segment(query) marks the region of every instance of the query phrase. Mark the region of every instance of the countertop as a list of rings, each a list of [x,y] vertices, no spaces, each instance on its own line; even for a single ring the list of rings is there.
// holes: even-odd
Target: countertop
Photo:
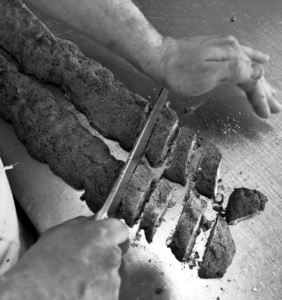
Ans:
[[[131,230],[131,245],[126,255],[121,270],[122,282],[120,300],[167,299],[179,300],[226,299],[282,299],[282,234],[282,208],[280,192],[282,188],[282,156],[280,148],[282,141],[282,114],[271,117],[268,121],[262,120],[255,116],[244,95],[237,89],[229,85],[223,85],[200,97],[190,98],[183,98],[170,94],[171,107],[177,111],[181,125],[187,125],[198,134],[215,142],[223,153],[221,176],[226,198],[235,187],[245,187],[258,190],[265,194],[269,200],[263,213],[231,227],[231,232],[236,244],[237,252],[234,260],[223,279],[217,280],[203,280],[198,278],[196,269],[191,269],[176,260],[166,246],[166,240],[177,222],[181,209],[181,198],[165,217],[166,221],[158,231],[154,242],[148,246],[143,235],[136,238],[137,227]],[[223,35],[230,34],[236,36],[242,44],[248,45],[270,54],[271,60],[266,67],[266,77],[277,90],[280,100],[282,88],[281,80],[282,58],[281,52],[282,40],[282,2],[274,0],[225,1],[221,0],[208,1],[194,0],[140,0],[134,2],[152,23],[162,34],[177,37],[218,34]],[[79,198],[82,192],[74,190],[53,174],[46,165],[40,163],[31,158],[16,137],[11,125],[0,119],[0,155],[5,165],[20,162],[13,170],[7,172],[15,196],[37,229],[40,233],[52,226],[79,215],[90,215],[88,208]],[[160,87],[131,67],[127,62],[94,43],[80,34],[36,12],[56,36],[70,40],[79,45],[85,55],[96,60],[113,72],[114,76],[133,92],[137,92],[145,98],[155,99]],[[127,154],[111,141],[107,141],[114,155],[122,159],[126,158]],[[63,96],[55,86],[46,86],[65,104]],[[88,123],[80,116],[83,125]]]

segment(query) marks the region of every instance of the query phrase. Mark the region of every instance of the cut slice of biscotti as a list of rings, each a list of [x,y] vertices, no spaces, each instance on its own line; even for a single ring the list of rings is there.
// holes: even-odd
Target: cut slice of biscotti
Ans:
[[[220,215],[218,215],[216,222],[215,222],[208,240],[204,254],[203,259],[200,265],[200,268],[198,272],[200,278],[222,278],[225,273],[232,262],[235,254],[236,250],[235,244],[231,235],[229,227],[224,217]]]
[[[226,208],[226,220],[228,224],[235,224],[244,219],[255,215],[261,212],[265,209],[265,205],[268,200],[267,197],[260,192],[256,190],[252,190],[247,188],[236,188],[229,197],[228,204]]]
[[[139,218],[141,214],[144,207],[145,203],[148,199],[154,187],[155,174],[152,168],[148,164],[145,160],[142,160],[140,164],[137,167],[128,184],[121,201],[121,205],[120,210],[123,218],[128,226],[133,227]]]
[[[181,127],[176,141],[176,145],[169,168],[165,169],[163,176],[169,180],[173,182],[178,183],[184,186],[186,185],[188,173],[188,163],[190,160],[196,140],[196,136],[191,130],[186,127]]]
[[[151,243],[156,232],[158,227],[161,225],[162,219],[166,212],[168,203],[171,198],[172,187],[169,181],[164,178],[159,181],[157,186],[145,206],[143,216],[142,216],[139,228],[144,230],[147,241]]]
[[[178,118],[176,112],[166,106],[163,109],[158,119],[153,131],[146,150],[146,156],[149,162],[152,167],[158,167],[162,165],[165,159],[170,148],[171,143],[176,136],[178,128]]]
[[[207,207],[207,201],[194,190],[192,189],[188,191],[186,197],[186,201],[181,214],[180,218],[178,222],[171,241],[168,246],[172,252],[179,261],[183,261],[188,260],[195,244],[196,238],[198,236],[200,223],[203,215]]]
[[[214,198],[217,193],[217,184],[220,177],[220,166],[222,155],[220,151],[217,146],[209,142],[205,150],[202,154],[200,161],[195,174],[195,187],[198,192],[206,197],[211,199]]]

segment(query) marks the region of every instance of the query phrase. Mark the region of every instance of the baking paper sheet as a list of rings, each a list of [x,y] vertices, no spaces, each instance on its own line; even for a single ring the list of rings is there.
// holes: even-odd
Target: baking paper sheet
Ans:
[[[6,170],[11,170],[13,166],[4,167],[0,157],[0,276],[8,270],[18,261],[21,251],[21,247],[19,237],[19,229],[17,216],[14,201],[8,180],[6,174]]]

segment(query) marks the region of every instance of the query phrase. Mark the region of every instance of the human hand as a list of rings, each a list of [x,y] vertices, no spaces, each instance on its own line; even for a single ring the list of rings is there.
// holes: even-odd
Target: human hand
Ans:
[[[27,299],[31,300],[38,299],[62,299],[75,300],[80,299],[111,300],[118,299],[119,289],[121,280],[118,272],[121,262],[122,253],[118,245],[125,241],[128,236],[128,229],[124,224],[116,219],[110,219],[98,221],[93,221],[92,218],[79,217],[47,230],[40,238],[36,244],[27,252],[19,262],[6,276],[6,281],[11,287],[11,289],[20,291],[20,299]]]
[[[261,52],[245,46],[240,45],[238,41],[233,36],[225,37],[207,36],[209,37],[199,37],[187,38],[176,40],[169,37],[164,39],[160,57],[161,56],[162,84],[172,91],[184,96],[194,96],[202,94],[214,88],[221,83],[228,82],[237,85],[246,92],[248,99],[255,111],[260,117],[267,118],[273,113],[281,112],[282,106],[275,98],[275,93],[272,88],[263,77],[263,69],[262,64],[268,61],[269,57],[265,54]]]

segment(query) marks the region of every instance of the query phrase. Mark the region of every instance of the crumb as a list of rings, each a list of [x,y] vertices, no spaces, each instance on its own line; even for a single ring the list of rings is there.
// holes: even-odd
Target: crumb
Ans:
[[[133,243],[130,245],[134,248],[138,247],[138,244],[134,242],[135,243]]]
[[[175,206],[176,204],[176,202],[171,200],[170,200],[167,206],[169,208],[171,208]]]
[[[257,292],[259,290],[255,287],[253,288],[252,289],[253,292]]]
[[[142,236],[139,232],[137,232],[135,237],[134,240],[135,241],[140,241]]]
[[[192,111],[192,109],[188,107],[186,107],[183,109],[183,113],[188,114]]]
[[[232,16],[230,20],[231,22],[235,22],[236,21],[236,17],[234,16]]]

